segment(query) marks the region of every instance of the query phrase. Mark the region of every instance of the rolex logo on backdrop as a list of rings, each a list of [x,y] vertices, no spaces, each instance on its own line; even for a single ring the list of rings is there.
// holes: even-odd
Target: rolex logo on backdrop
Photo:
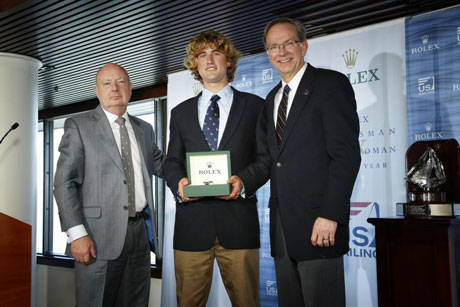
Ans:
[[[367,70],[353,71],[349,73],[345,73],[349,80],[352,85],[363,84],[371,82],[380,81],[381,79],[380,75],[379,68],[372,68]],[[355,68],[357,61],[359,52],[355,49],[351,49],[346,50],[342,55],[346,68],[351,70],[351,69]]]
[[[425,128],[425,132],[419,133],[414,134],[414,140],[417,141],[421,141],[437,139],[443,139],[443,132],[434,130],[433,129],[434,124],[428,121],[424,123],[423,127]]]
[[[425,45],[428,43],[429,35],[423,35],[421,38],[422,43]]]
[[[345,62],[347,68],[352,69],[350,68],[354,68],[358,54],[358,52],[354,49],[348,49],[350,50],[346,51],[345,52],[342,56]]]
[[[425,128],[427,132],[430,132],[432,129],[432,123],[430,122],[426,122],[424,125]]]
[[[248,79],[246,74],[242,74],[241,77],[234,81],[234,87],[238,89],[241,88],[252,87],[252,81]]]
[[[440,48],[439,44],[436,42],[430,43],[431,39],[429,34],[425,34],[420,37],[420,40],[422,44],[416,47],[409,48],[412,55],[417,54],[419,54],[432,51],[439,50]]]

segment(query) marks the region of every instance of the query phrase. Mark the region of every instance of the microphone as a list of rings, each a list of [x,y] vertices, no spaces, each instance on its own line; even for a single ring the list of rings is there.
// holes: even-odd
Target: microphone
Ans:
[[[4,139],[12,130],[16,129],[19,125],[16,121],[7,132],[2,138],[0,141],[0,145],[2,143]]]

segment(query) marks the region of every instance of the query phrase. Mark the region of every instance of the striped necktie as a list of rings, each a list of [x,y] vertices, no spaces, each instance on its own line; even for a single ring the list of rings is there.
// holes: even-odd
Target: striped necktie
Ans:
[[[276,130],[278,145],[278,147],[280,147],[286,125],[287,117],[287,110],[289,93],[290,89],[288,85],[286,84],[283,91],[283,95],[278,109],[277,121],[276,126]]]

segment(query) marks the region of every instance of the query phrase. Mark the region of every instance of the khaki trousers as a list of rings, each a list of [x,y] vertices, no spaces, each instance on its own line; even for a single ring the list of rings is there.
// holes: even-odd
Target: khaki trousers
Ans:
[[[258,306],[259,262],[259,249],[226,249],[220,245],[217,237],[214,246],[208,250],[197,252],[174,250],[176,283],[178,307],[205,307],[207,302],[212,282],[214,259],[217,261],[223,282],[233,307]]]

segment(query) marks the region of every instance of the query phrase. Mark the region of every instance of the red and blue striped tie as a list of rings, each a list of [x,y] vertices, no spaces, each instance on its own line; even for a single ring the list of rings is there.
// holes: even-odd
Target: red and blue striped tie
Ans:
[[[276,126],[276,130],[278,145],[278,147],[280,147],[286,125],[287,118],[287,114],[288,98],[290,90],[289,86],[286,84],[283,91],[283,95],[278,109],[278,113]]]

